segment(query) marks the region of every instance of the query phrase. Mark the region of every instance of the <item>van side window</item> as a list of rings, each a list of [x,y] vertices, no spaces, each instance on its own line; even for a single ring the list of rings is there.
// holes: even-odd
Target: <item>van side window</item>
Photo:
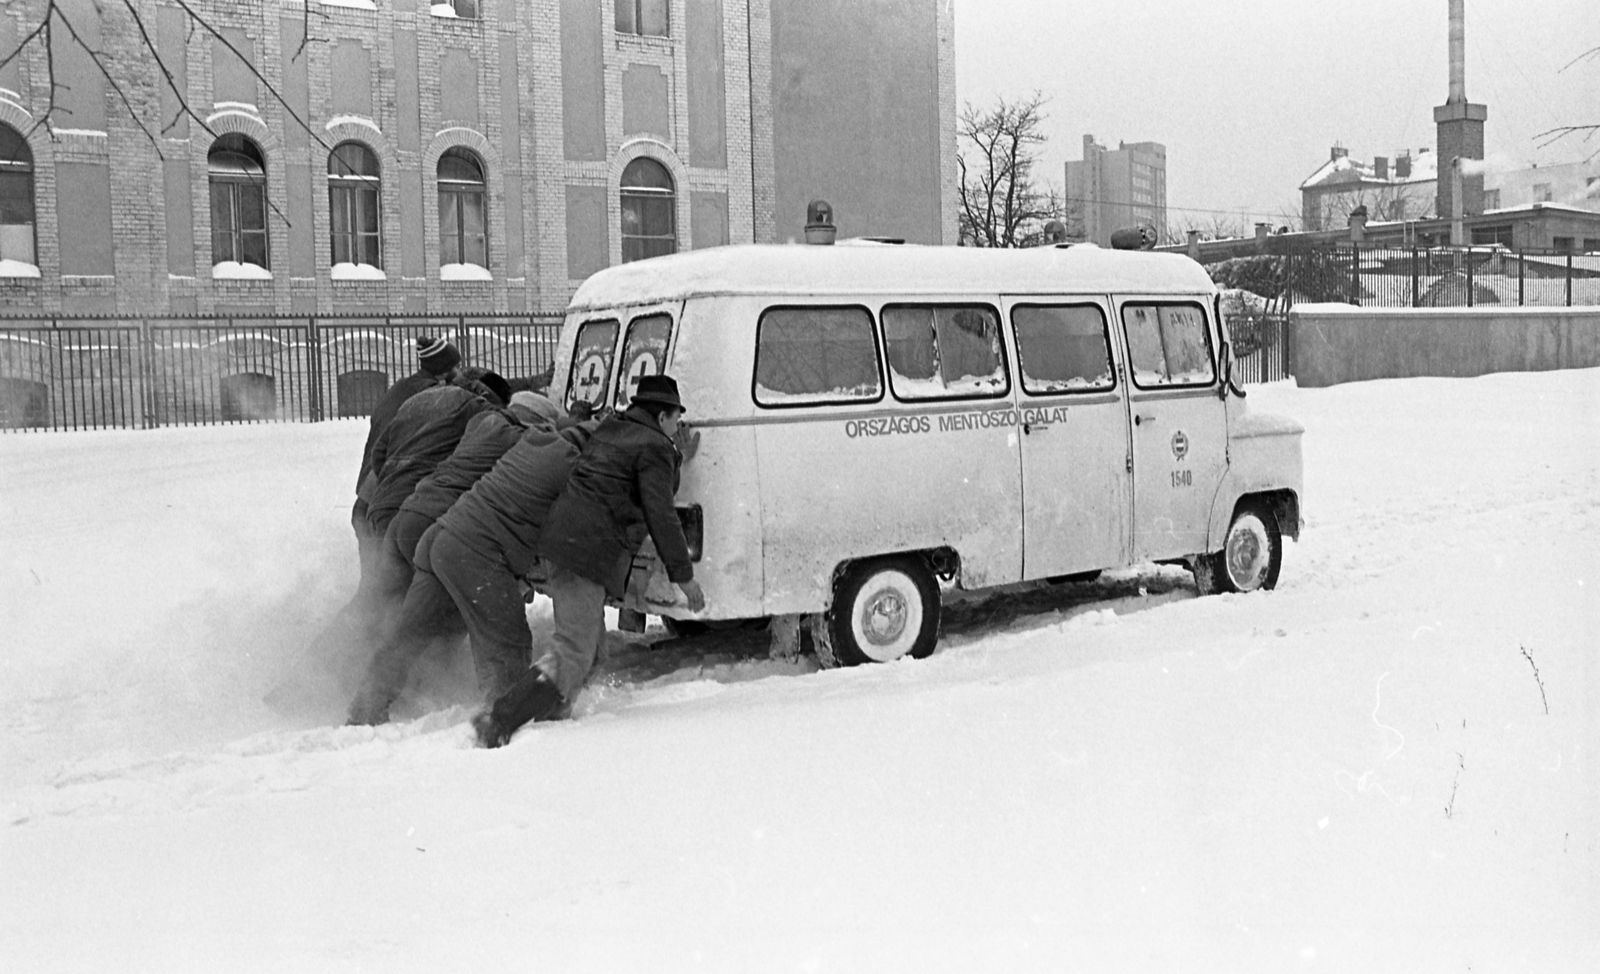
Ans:
[[[617,409],[626,408],[642,376],[664,373],[667,349],[671,335],[672,319],[668,314],[653,314],[632,319],[629,324],[618,371],[618,382],[614,402]]]
[[[754,393],[757,404],[771,407],[833,402],[872,401],[882,398],[882,386],[872,318],[866,307],[808,307],[768,308],[758,321]]]
[[[1123,322],[1127,338],[1134,385],[1141,387],[1208,385],[1214,381],[1214,373],[1210,335],[1202,307],[1192,304],[1128,304],[1123,306]]]
[[[1003,356],[998,316],[992,308],[980,305],[886,305],[881,314],[891,388],[898,399],[913,400],[964,397],[997,397],[1009,392]]]
[[[1099,306],[1094,304],[1069,305],[1017,305],[1012,308],[1012,322],[1016,337],[1023,389],[1030,394],[1105,391],[1115,387],[1105,316]]]
[[[584,322],[577,332],[564,406],[569,409],[577,402],[586,402],[598,409],[604,406],[607,392],[610,387],[610,377],[615,347],[620,325],[616,320],[597,320]]]

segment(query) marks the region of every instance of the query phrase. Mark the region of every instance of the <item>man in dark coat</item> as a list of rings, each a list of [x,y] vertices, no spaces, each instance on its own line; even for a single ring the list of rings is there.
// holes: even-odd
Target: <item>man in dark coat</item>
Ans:
[[[524,391],[513,394],[508,408],[482,411],[470,419],[461,438],[451,455],[420,481],[390,522],[378,554],[379,599],[401,600],[410,583],[415,549],[423,533],[484,475],[521,439],[524,432],[533,427],[553,431],[565,415],[558,405],[539,393]]]
[[[531,426],[511,449],[424,533],[415,548],[413,580],[349,710],[350,724],[379,724],[387,721],[389,708],[403,688],[411,667],[432,641],[467,629],[479,679],[489,701],[507,691],[528,669],[532,643],[520,581],[534,563],[534,550],[551,506],[561,492],[596,424],[588,423],[555,430]]]
[[[481,747],[500,747],[526,721],[552,718],[587,680],[605,633],[604,610],[607,597],[622,598],[634,556],[648,534],[672,581],[678,585],[693,612],[704,608],[704,594],[694,578],[688,547],[674,504],[680,459],[673,440],[684,408],[674,379],[661,375],[642,377],[627,411],[602,421],[550,512],[536,549],[549,568],[547,586],[554,612],[554,674],[536,666],[473,721]]]
[[[369,525],[380,539],[393,518],[421,480],[433,472],[454,451],[464,435],[468,422],[480,413],[504,407],[512,396],[507,382],[491,370],[466,369],[451,383],[427,389],[406,400],[373,446],[371,461],[372,487],[367,496]]]
[[[371,467],[371,457],[374,446],[384,430],[394,418],[403,403],[422,390],[451,381],[457,373],[461,357],[454,345],[443,339],[421,337],[416,340],[420,367],[417,372],[396,382],[386,391],[373,408],[357,481],[357,496],[352,513],[352,525],[356,534],[363,570],[368,567],[382,534],[374,536],[367,521],[368,500],[364,492],[369,486],[367,480]]]

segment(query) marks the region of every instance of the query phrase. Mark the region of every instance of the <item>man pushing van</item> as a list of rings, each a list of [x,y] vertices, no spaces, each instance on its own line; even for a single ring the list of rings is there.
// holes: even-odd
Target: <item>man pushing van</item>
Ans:
[[[523,723],[555,717],[589,676],[605,633],[604,609],[607,597],[622,598],[634,556],[648,533],[671,581],[680,588],[691,611],[703,610],[706,597],[694,578],[688,545],[674,505],[680,459],[674,440],[684,408],[675,380],[665,375],[643,376],[626,411],[603,420],[580,456],[543,527],[537,550],[549,568],[547,590],[554,604],[554,660],[536,666],[473,721],[481,747],[501,747]]]

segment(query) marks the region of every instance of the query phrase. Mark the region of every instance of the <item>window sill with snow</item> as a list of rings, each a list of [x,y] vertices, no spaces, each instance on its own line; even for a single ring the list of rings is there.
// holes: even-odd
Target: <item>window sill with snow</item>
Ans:
[[[440,269],[440,281],[492,281],[493,277],[489,270],[481,265],[465,263],[443,264]]]
[[[272,280],[271,271],[253,263],[242,263],[234,261],[224,261],[213,265],[211,275],[214,280]]]

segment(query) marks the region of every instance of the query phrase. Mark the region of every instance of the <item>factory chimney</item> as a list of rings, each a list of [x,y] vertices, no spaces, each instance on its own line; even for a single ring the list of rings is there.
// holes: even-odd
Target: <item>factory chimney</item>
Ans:
[[[1474,215],[1483,213],[1484,180],[1481,172],[1461,176],[1459,181],[1450,178],[1451,169],[1460,164],[1453,160],[1482,160],[1484,156],[1484,126],[1487,115],[1487,105],[1469,103],[1465,91],[1465,23],[1464,0],[1449,0],[1449,93],[1445,104],[1434,109],[1438,157],[1440,170],[1436,194],[1436,214],[1443,219],[1459,214]]]

